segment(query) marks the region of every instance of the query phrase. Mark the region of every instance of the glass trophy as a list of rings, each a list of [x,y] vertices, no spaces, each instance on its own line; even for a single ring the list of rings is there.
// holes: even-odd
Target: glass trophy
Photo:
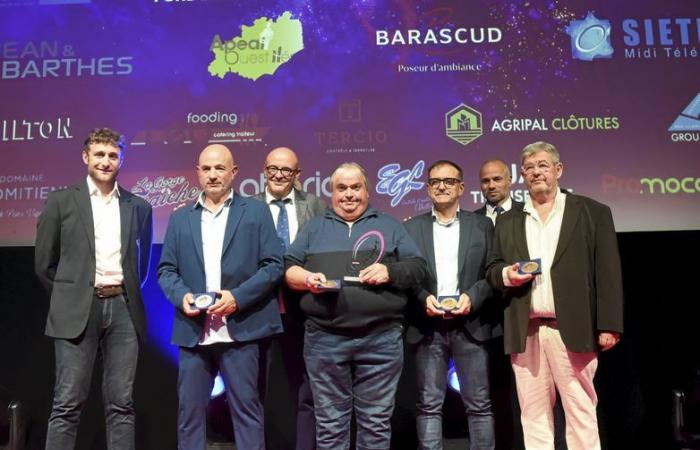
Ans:
[[[352,249],[351,260],[348,266],[347,274],[343,278],[343,282],[360,283],[359,273],[364,269],[376,263],[380,262],[384,255],[385,247],[385,241],[383,235],[377,230],[370,230],[360,236],[356,241]]]

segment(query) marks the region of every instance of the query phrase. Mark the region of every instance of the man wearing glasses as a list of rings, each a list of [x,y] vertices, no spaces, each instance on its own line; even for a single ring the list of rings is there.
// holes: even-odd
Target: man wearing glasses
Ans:
[[[294,187],[300,185],[299,176],[301,172],[297,156],[291,148],[279,147],[272,150],[266,157],[264,171],[266,178],[266,189],[254,197],[268,204],[274,220],[278,235],[285,244],[285,249],[293,242],[298,232],[310,218],[322,215],[326,208],[325,202],[319,198]],[[292,391],[292,398],[296,406],[296,450],[315,450],[315,423],[313,401],[303,357],[304,318],[299,306],[299,294],[289,289],[282,282],[278,296],[284,332],[277,341],[280,349],[289,384]]]
[[[621,269],[613,220],[609,207],[591,199],[560,190],[558,181],[564,170],[556,147],[546,142],[536,142],[525,147],[521,153],[522,173],[530,195],[522,211],[512,210],[499,217],[487,270],[487,278],[492,287],[502,292],[506,299],[504,340],[506,353],[510,354],[521,408],[521,419],[526,449],[553,448],[554,437],[552,407],[559,390],[566,417],[566,441],[570,450],[594,450],[601,449],[596,416],[597,398],[593,382],[597,366],[597,350],[607,351],[618,343],[623,324],[623,303]]]
[[[493,225],[487,217],[460,209],[459,200],[464,191],[463,170],[453,161],[439,160],[429,168],[428,194],[433,203],[432,211],[407,221],[405,227],[428,262],[428,271],[419,289],[415,292],[417,309],[410,313],[408,343],[417,343],[416,358],[418,393],[417,431],[420,449],[442,449],[442,408],[446,390],[449,359],[453,359],[460,387],[460,392],[467,415],[471,450],[493,449],[495,445],[494,424],[489,383],[487,342],[501,333],[499,313],[489,302],[492,292],[484,278],[487,257],[491,244]]]

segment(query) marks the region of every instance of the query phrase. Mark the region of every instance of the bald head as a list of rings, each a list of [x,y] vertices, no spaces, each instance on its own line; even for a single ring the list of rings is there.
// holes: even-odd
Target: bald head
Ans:
[[[197,167],[198,178],[205,195],[205,201],[217,205],[225,199],[231,191],[232,183],[238,169],[234,163],[234,159],[232,153],[226,146],[219,144],[214,144],[206,147],[200,154]]]
[[[285,147],[279,147],[272,150],[267,156],[265,162],[264,171],[267,181],[267,191],[274,197],[278,199],[286,197],[293,188],[295,182],[298,178],[300,172],[298,158],[292,149]]]
[[[208,160],[213,158],[219,161],[222,161],[228,163],[232,166],[234,165],[234,161],[233,156],[231,152],[225,145],[219,144],[213,144],[204,148],[200,154],[199,159],[199,165],[201,165],[203,160]]]
[[[497,159],[493,159],[483,163],[480,169],[479,176],[481,190],[488,203],[495,207],[503,204],[510,196],[511,176],[508,166],[504,161]]]

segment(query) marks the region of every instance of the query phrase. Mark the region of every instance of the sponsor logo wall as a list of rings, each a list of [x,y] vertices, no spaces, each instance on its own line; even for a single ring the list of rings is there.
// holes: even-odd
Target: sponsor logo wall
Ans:
[[[199,150],[210,143],[223,143],[233,149],[240,171],[233,185],[243,195],[253,195],[264,188],[263,161],[267,152],[278,145],[292,146],[301,158],[303,188],[320,196],[330,196],[329,174],[338,163],[351,160],[363,164],[372,178],[371,204],[401,219],[430,210],[426,188],[427,168],[437,159],[452,159],[464,167],[465,179],[464,209],[477,209],[482,203],[477,170],[485,159],[502,158],[513,171],[513,197],[524,201],[528,193],[519,172],[519,151],[536,140],[548,140],[560,149],[564,163],[563,187],[610,204],[619,231],[700,229],[700,204],[697,200],[700,159],[700,17],[694,4],[686,1],[560,2],[494,3],[351,1],[342,9],[319,4],[280,7],[278,2],[178,1],[156,0],[136,4],[98,0],[13,0],[0,3],[0,245],[33,245],[36,219],[48,194],[85,178],[86,171],[80,157],[83,139],[93,127],[109,126],[126,134],[128,145],[119,183],[147,199],[155,208],[156,240],[161,240],[171,211],[199,194],[194,167]]]

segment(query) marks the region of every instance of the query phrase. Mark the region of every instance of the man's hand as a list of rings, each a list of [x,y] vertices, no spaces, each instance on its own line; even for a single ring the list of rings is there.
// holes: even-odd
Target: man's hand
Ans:
[[[522,274],[518,273],[519,263],[515,263],[514,265],[508,266],[506,272],[506,276],[511,286],[520,286],[528,282],[535,277],[531,274]]]
[[[217,291],[218,297],[214,305],[210,306],[207,311],[208,314],[212,314],[224,317],[234,313],[238,309],[236,301],[231,292],[227,290],[221,290]]]
[[[456,308],[450,312],[453,315],[468,315],[471,311],[472,305],[470,297],[466,293],[462,293],[459,298],[459,300]]]
[[[441,316],[445,316],[445,311],[439,309],[439,303],[434,295],[429,295],[426,299],[426,314],[431,317]]]
[[[598,343],[602,351],[606,351],[614,347],[620,340],[620,334],[617,332],[600,332],[598,335]]]
[[[359,274],[360,282],[365,284],[374,285],[378,285],[386,283],[389,281],[388,269],[386,265],[379,263],[375,263],[360,271]]]
[[[317,273],[309,272],[305,278],[305,284],[308,290],[314,294],[318,294],[326,291],[318,287],[322,284],[327,281],[325,274],[319,272]]]
[[[185,314],[190,317],[196,316],[200,314],[200,310],[190,305],[194,305],[194,297],[192,293],[188,293],[183,297],[182,304],[182,309]]]

